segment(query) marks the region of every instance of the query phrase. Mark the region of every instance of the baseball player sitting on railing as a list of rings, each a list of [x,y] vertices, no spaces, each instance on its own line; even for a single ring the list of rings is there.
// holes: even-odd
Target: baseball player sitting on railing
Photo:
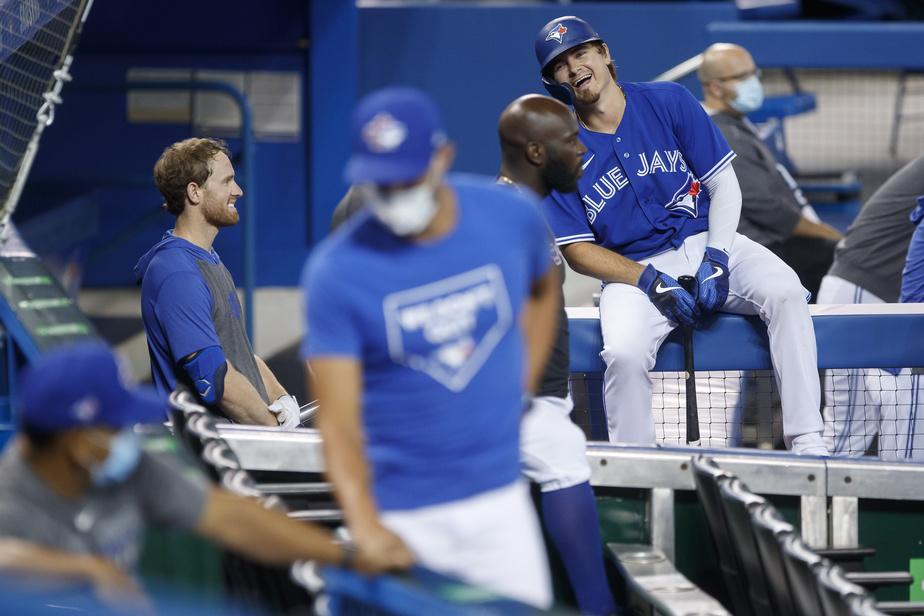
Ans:
[[[735,155],[701,106],[685,88],[673,83],[637,83],[618,81],[607,45],[587,22],[570,15],[549,21],[539,32],[534,45],[544,86],[555,96],[573,106],[581,126],[580,139],[589,149],[577,193],[553,193],[545,202],[546,216],[572,269],[603,281],[600,308],[605,360],[604,397],[611,441],[655,444],[650,375],[659,346],[675,326],[698,324],[715,310],[758,315],[767,323],[775,373],[782,399],[785,444],[797,453],[824,455],[815,337],[803,287],[795,273],[770,251],[737,233],[742,196],[731,162]],[[693,294],[683,289],[676,278],[695,274],[696,282]]]

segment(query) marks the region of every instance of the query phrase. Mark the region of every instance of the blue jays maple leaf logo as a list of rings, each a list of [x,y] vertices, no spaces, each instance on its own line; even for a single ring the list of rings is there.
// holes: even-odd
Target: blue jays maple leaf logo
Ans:
[[[554,40],[561,44],[563,41],[563,36],[568,32],[568,28],[562,24],[558,24],[556,27],[551,30],[547,36],[546,41]]]
[[[689,172],[683,185],[674,195],[670,203],[665,206],[667,210],[680,211],[695,219],[698,215],[698,201],[701,190],[701,183]]]

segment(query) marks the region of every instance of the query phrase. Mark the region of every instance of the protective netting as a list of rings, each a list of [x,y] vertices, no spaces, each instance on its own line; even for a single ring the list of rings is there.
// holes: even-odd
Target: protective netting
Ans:
[[[835,456],[875,456],[888,460],[924,460],[924,407],[924,370],[907,368],[900,371],[870,368],[850,370],[826,370],[820,372],[825,443]],[[696,385],[699,422],[702,447],[743,447],[773,449],[784,448],[780,398],[772,371],[766,370],[697,372]],[[686,401],[684,373],[659,372],[651,374],[653,383],[652,412],[658,444],[669,446],[685,445],[686,441]],[[576,373],[572,375],[572,391],[575,401],[575,420],[592,440],[607,440],[606,421],[602,403],[602,384],[599,375]]]
[[[799,171],[810,173],[851,170],[888,173],[924,152],[924,71],[799,69],[786,72],[779,69],[763,70],[762,82],[768,95],[791,94],[795,88],[815,95],[816,109],[810,112],[785,118],[784,122],[788,154]]]
[[[0,211],[6,212],[14,206],[31,161],[28,150],[37,148],[36,133],[53,120],[54,104],[59,103],[60,84],[68,79],[66,58],[72,50],[80,26],[88,8],[89,0],[0,0]]]

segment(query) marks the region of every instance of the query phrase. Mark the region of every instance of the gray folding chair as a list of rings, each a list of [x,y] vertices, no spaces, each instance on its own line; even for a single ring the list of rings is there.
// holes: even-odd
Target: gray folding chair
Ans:
[[[746,588],[746,582],[736,553],[732,545],[719,491],[719,479],[734,477],[719,468],[711,458],[700,455],[692,458],[692,470],[697,493],[705,512],[707,521],[715,544],[720,569],[726,588],[730,605],[725,606],[733,613],[740,616],[750,616],[752,611]]]
[[[773,605],[768,588],[768,582],[756,543],[755,533],[752,525],[750,511],[767,504],[765,499],[750,492],[740,479],[732,477],[719,479],[720,498],[731,539],[732,547],[737,556],[745,578],[752,611],[755,616],[774,616],[781,612]]]

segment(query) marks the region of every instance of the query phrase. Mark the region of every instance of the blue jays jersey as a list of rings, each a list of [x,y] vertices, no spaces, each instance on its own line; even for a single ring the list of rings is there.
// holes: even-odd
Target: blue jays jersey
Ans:
[[[550,266],[547,231],[536,201],[482,179],[450,178],[450,184],[457,195],[458,217],[456,227],[446,236],[430,242],[409,242],[386,231],[368,210],[359,212],[321,245],[307,264],[303,280],[308,318],[302,352],[303,358],[348,357],[360,361],[363,370],[362,419],[375,499],[382,510],[405,510],[461,499],[512,483],[519,475],[519,432],[524,365],[524,345],[517,319],[534,281],[546,274]]]
[[[708,230],[709,195],[702,185],[731,162],[734,156],[723,136],[696,99],[681,85],[665,82],[642,83],[618,82],[626,96],[625,113],[615,134],[599,133],[580,127],[580,140],[588,149],[577,193],[563,194],[554,191],[544,202],[545,213],[560,246],[578,242],[592,242],[636,260],[679,247],[687,237]]]
[[[909,218],[916,227],[911,240],[902,274],[902,281],[900,297],[900,303],[924,303],[924,225],[922,221],[924,217],[924,196],[917,198],[917,205]]]

